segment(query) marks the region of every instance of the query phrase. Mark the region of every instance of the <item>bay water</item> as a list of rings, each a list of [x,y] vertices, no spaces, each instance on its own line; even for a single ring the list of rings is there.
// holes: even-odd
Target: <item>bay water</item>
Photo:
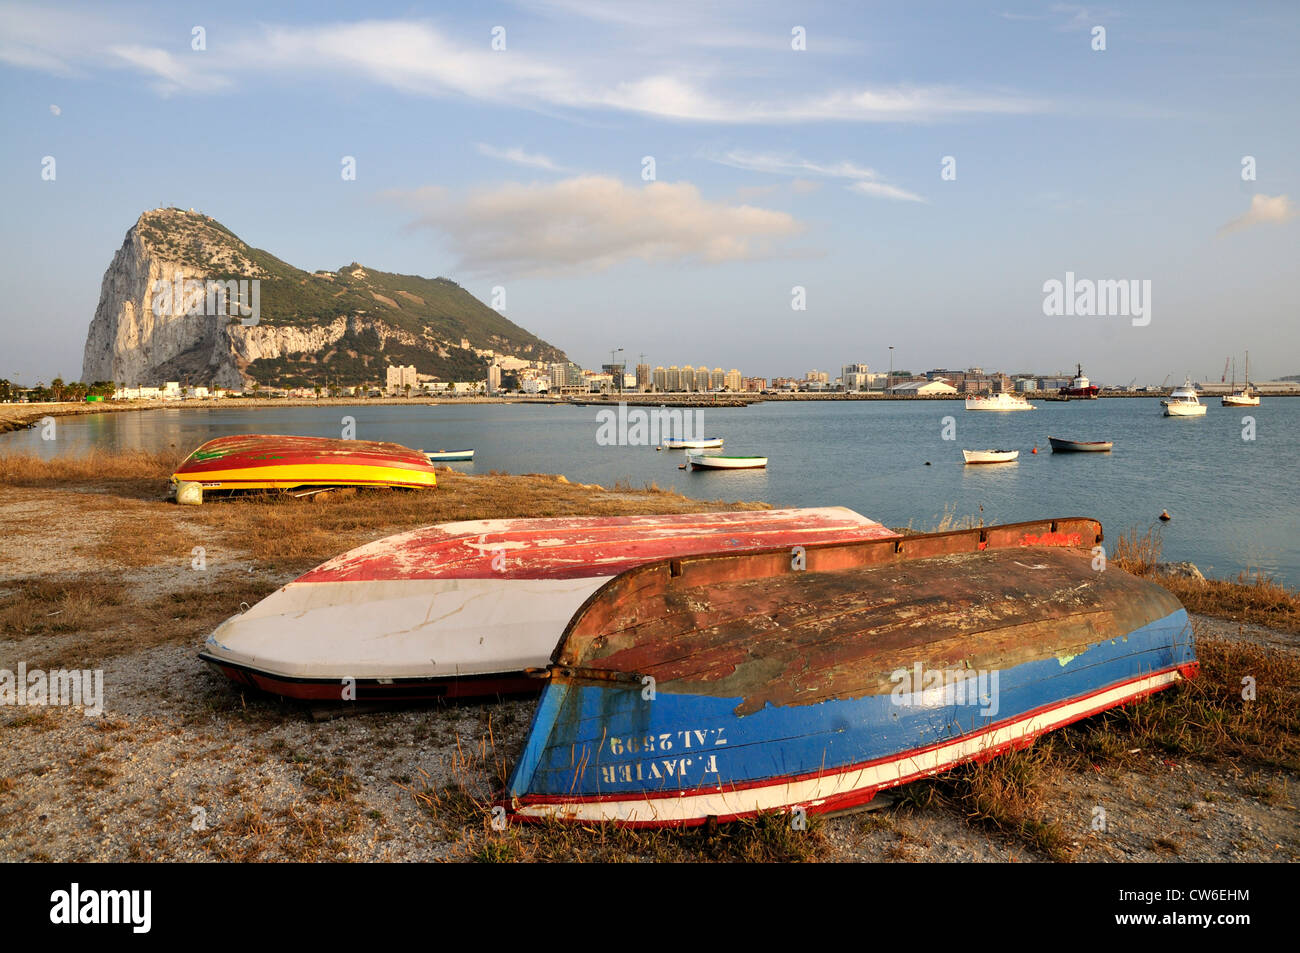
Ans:
[[[50,455],[103,449],[175,449],[186,452],[219,435],[253,432],[340,437],[347,417],[354,418],[356,439],[392,441],[423,450],[475,448],[474,462],[450,465],[465,472],[558,473],[575,482],[670,488],[700,499],[759,500],[778,506],[845,505],[890,526],[927,531],[946,519],[958,525],[970,519],[991,523],[1065,516],[1090,516],[1102,520],[1110,549],[1122,531],[1156,529],[1162,540],[1164,560],[1192,560],[1205,574],[1229,579],[1244,571],[1262,571],[1294,587],[1300,583],[1300,399],[1266,399],[1259,408],[1223,408],[1214,400],[1203,418],[1164,418],[1157,399],[1039,402],[1034,412],[968,412],[961,401],[779,401],[701,410],[704,435],[724,437],[726,455],[767,455],[766,470],[682,471],[685,453],[646,446],[603,445],[596,406],[522,404],[465,404],[242,408],[237,405],[98,414],[57,419],[56,440],[43,440],[40,428],[0,436],[0,449]],[[1052,454],[1048,435],[1078,440],[1114,440],[1111,454]],[[961,449],[1020,449],[1015,464],[964,466]],[[1168,523],[1157,522],[1162,509],[1173,517]]]

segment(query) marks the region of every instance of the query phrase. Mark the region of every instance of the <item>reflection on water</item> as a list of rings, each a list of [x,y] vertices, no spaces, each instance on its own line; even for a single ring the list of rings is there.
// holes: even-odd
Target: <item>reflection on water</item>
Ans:
[[[251,432],[340,437],[346,415],[356,419],[356,438],[397,442],[419,449],[474,447],[475,462],[452,465],[465,472],[561,473],[575,482],[661,487],[704,499],[761,500],[780,506],[845,505],[894,527],[930,528],[947,514],[999,522],[1055,516],[1089,516],[1102,520],[1111,547],[1122,531],[1157,527],[1166,559],[1195,561],[1205,572],[1227,577],[1249,567],[1277,574],[1293,585],[1300,581],[1300,507],[1293,488],[1300,455],[1300,399],[1273,398],[1247,411],[1256,421],[1255,440],[1243,440],[1243,410],[1211,406],[1206,418],[1164,418],[1157,400],[1129,399],[1044,403],[1034,413],[970,413],[953,401],[766,403],[743,408],[704,408],[704,428],[725,438],[724,454],[768,456],[766,470],[680,471],[684,452],[597,444],[597,407],[503,404],[201,409],[167,409],[58,419],[56,441],[43,442],[38,429],[0,436],[0,448],[50,455],[98,447],[190,450],[217,435]],[[964,466],[961,450],[991,447],[1021,450],[1014,464]],[[1047,435],[1076,440],[1115,440],[1111,453],[1051,453]],[[955,418],[955,439],[943,440],[946,416]],[[1174,516],[1168,525],[1155,522],[1163,508]]]

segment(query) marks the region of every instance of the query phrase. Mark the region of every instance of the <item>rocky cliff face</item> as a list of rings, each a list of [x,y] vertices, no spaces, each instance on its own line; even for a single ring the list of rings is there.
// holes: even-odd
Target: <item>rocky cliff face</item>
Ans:
[[[212,248],[205,253],[201,242],[191,241],[189,256],[151,241],[147,224],[184,228],[186,214],[171,209],[145,213],[130,230],[104,276],[98,305],[84,346],[82,379],[88,381],[113,381],[130,386],[159,384],[171,368],[188,364],[205,382],[209,378],[215,386],[239,389],[243,383],[228,333],[228,322],[220,322],[216,317],[181,307],[155,307],[155,296],[165,294],[170,299],[177,280],[204,282],[213,275],[208,266],[195,258],[212,260]],[[252,263],[246,260],[226,262],[227,267],[244,269],[250,279],[259,275]]]
[[[298,385],[325,377],[343,385],[382,379],[385,363],[415,363],[420,372],[462,380],[485,363],[474,348],[539,360],[563,359],[563,354],[490,310],[452,282],[372,272],[353,265],[336,273],[301,271],[247,245],[206,215],[174,209],[162,209],[144,213],[130,230],[104,276],[99,302],[85,343],[82,380],[111,381],[128,386],[155,385],[171,379],[241,390],[253,383]],[[231,306],[230,299],[242,290],[244,311]],[[260,300],[249,295],[252,280],[259,282]]]

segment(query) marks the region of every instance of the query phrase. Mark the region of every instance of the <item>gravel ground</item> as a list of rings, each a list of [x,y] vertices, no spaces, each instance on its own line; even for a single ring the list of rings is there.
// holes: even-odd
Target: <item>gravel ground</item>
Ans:
[[[0,860],[168,860],[313,858],[393,861],[457,859],[458,838],[423,809],[411,792],[463,782],[487,795],[498,759],[508,764],[521,748],[534,705],[531,700],[384,711],[315,722],[300,705],[243,695],[195,659],[195,646],[168,645],[105,662],[105,712],[96,719],[74,709],[0,709]],[[1259,781],[1241,773],[1135,750],[1122,763],[1053,780],[1048,800],[1052,818],[1077,835],[1072,844],[1077,861],[1298,861],[1300,848],[1296,819],[1300,790],[1294,777],[1283,777],[1285,799],[1271,805],[1247,793]],[[897,805],[831,819],[824,826],[826,860],[971,861],[1036,861],[1045,857],[1000,833],[982,828],[950,807]],[[317,820],[340,829],[321,847],[302,831]],[[1105,830],[1093,830],[1097,807],[1105,811]],[[342,799],[330,793],[330,781],[351,789]],[[1198,627],[1218,628],[1218,622],[1197,618]],[[496,744],[485,752],[482,743],[490,734]]]

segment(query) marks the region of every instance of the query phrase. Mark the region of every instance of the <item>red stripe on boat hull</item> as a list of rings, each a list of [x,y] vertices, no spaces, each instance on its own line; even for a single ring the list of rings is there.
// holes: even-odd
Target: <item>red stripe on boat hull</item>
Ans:
[[[387,702],[430,701],[442,699],[484,699],[495,695],[506,696],[536,695],[544,683],[539,679],[517,674],[489,675],[490,676],[396,680],[356,679],[356,702]],[[343,685],[340,679],[297,679],[273,675],[247,667],[234,665],[201,653],[200,658],[233,682],[271,694],[302,701],[317,702],[342,702]]]

